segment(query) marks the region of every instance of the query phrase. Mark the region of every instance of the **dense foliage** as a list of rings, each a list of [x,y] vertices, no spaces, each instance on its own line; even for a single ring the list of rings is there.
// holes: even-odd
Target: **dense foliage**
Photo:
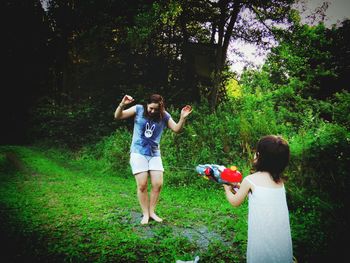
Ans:
[[[4,0],[1,4],[4,38],[3,50],[6,55],[3,64],[5,81],[8,85],[5,96],[1,96],[1,118],[7,123],[2,131],[1,141],[16,143],[30,142],[26,136],[26,130],[30,126],[28,112],[42,102],[46,97],[55,104],[64,108],[90,100],[107,105],[113,104],[122,94],[131,93],[139,99],[149,92],[158,92],[166,96],[169,103],[179,105],[185,97],[188,102],[199,101],[203,98],[209,99],[212,110],[225,96],[223,72],[227,67],[227,52],[231,40],[242,39],[259,44],[267,44],[269,39],[273,38],[272,31],[264,26],[268,20],[269,25],[280,22],[287,22],[287,15],[294,0],[252,1],[185,1],[181,0],[161,1],[134,0],[130,1],[110,0],[50,0],[44,1],[34,0],[22,1]],[[17,107],[5,107],[16,103]],[[41,2],[47,7],[44,11]]]

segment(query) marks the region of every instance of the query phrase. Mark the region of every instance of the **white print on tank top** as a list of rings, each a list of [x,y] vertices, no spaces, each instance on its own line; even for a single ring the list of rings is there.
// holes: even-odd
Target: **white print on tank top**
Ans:
[[[155,124],[153,124],[150,128],[150,125],[147,121],[146,125],[146,129],[144,133],[144,135],[147,139],[148,138],[152,137],[154,129],[155,129]]]

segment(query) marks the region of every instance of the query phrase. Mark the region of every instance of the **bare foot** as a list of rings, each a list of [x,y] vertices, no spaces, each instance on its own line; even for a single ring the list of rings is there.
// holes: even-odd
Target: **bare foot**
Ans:
[[[154,213],[150,215],[150,219],[151,218],[157,222],[162,222],[163,220],[163,219],[159,217]]]
[[[148,224],[149,220],[149,216],[144,215],[141,221],[142,226],[143,225]]]

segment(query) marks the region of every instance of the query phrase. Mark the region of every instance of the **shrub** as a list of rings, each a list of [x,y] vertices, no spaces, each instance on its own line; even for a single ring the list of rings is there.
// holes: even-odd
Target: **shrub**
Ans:
[[[291,146],[292,158],[294,165],[294,169],[298,173],[294,175],[293,180],[296,184],[303,187],[312,189],[316,193],[327,193],[335,199],[344,197],[347,190],[349,179],[347,172],[350,161],[350,132],[344,127],[334,124],[322,122],[319,127],[305,131],[301,131],[301,133],[291,139]]]
[[[31,111],[31,128],[28,133],[29,141],[34,142],[45,140],[53,144],[64,144],[72,148],[80,147],[86,144],[96,142],[105,136],[109,135],[112,131],[121,125],[113,120],[113,113],[114,109],[89,100],[80,102],[73,105],[65,105],[61,106],[55,103],[51,100],[43,100]]]
[[[308,130],[301,130],[299,135],[293,137],[290,141],[292,157],[289,171],[290,183],[293,185],[289,200],[289,207],[292,212],[294,223],[294,232],[297,245],[300,249],[299,253],[303,254],[310,258],[305,262],[322,261],[326,256],[338,254],[343,251],[342,238],[345,238],[345,234],[349,229],[349,217],[343,212],[349,209],[349,199],[348,188],[349,184],[348,165],[350,162],[350,134],[347,129],[339,125],[323,122],[316,128]],[[303,245],[313,249],[303,252]]]

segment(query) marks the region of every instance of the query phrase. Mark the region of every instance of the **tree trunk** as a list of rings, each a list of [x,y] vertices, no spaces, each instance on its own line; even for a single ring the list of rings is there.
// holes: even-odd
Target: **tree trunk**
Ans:
[[[213,85],[212,89],[210,93],[210,98],[209,102],[211,111],[214,112],[216,108],[218,99],[219,89],[220,85],[222,81],[221,77],[223,68],[222,59],[223,54],[222,53],[222,47],[219,45],[218,44],[216,56],[215,69],[213,73],[212,80]]]
[[[228,46],[231,38],[234,26],[241,8],[241,1],[235,1],[229,17],[229,22],[227,26],[225,32],[225,25],[226,17],[225,17],[227,6],[227,1],[220,1],[219,4],[221,12],[220,20],[218,26],[218,44],[216,56],[216,61],[215,70],[212,78],[213,82],[212,90],[210,96],[210,108],[214,112],[217,105],[220,86],[222,85],[222,72],[226,63]]]

